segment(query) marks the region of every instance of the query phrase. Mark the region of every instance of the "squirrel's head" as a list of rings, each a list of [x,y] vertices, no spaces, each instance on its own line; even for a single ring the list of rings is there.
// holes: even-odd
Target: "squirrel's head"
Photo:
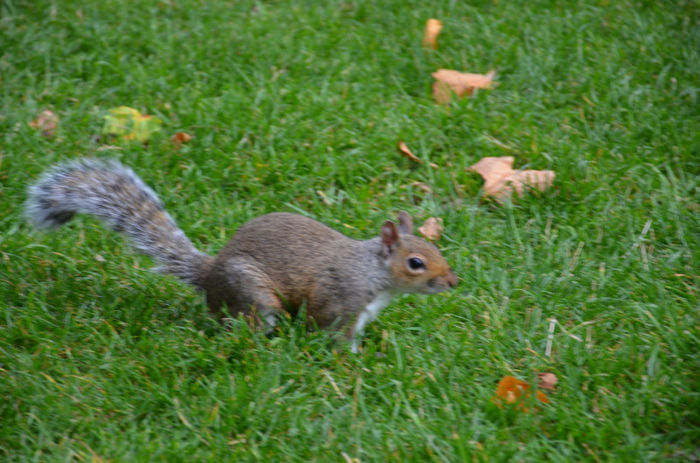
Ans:
[[[413,235],[413,223],[410,215],[403,211],[399,214],[398,227],[393,221],[386,221],[383,225],[381,231],[381,238],[383,255],[387,260],[393,278],[398,289],[403,292],[413,292],[429,294],[438,293],[452,288],[457,285],[458,279],[455,273],[446,261],[438,249],[432,244]]]

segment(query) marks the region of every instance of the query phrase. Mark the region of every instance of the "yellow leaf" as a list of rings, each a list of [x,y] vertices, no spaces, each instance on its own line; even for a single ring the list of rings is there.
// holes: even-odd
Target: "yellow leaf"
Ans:
[[[160,126],[162,122],[159,118],[148,115],[141,114],[138,110],[124,106],[110,109],[108,115],[104,116],[105,122],[102,133],[119,136],[123,141],[130,141],[134,140],[142,142],[148,141],[152,135],[160,130]]]

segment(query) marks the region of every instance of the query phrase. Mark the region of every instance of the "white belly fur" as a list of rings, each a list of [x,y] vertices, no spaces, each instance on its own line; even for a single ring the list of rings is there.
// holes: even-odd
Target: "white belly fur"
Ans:
[[[387,291],[383,291],[378,293],[376,297],[372,300],[358,316],[354,328],[351,350],[354,354],[358,352],[358,337],[363,334],[365,326],[377,317],[378,313],[390,303],[393,295]]]

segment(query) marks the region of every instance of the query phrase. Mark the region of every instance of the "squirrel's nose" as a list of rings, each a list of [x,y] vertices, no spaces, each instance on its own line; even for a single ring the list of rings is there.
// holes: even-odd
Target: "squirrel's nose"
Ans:
[[[450,270],[448,274],[446,279],[448,284],[450,288],[454,288],[458,283],[458,278],[456,274],[453,270]]]

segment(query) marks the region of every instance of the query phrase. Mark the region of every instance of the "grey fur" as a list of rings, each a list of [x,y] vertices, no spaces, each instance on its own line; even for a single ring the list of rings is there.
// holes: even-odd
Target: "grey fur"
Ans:
[[[29,188],[29,195],[26,205],[26,216],[39,228],[54,228],[67,222],[77,213],[84,213],[96,216],[104,221],[113,229],[127,235],[139,250],[156,259],[160,264],[156,271],[172,274],[189,283],[197,285],[203,269],[212,258],[197,250],[166,211],[157,195],[130,169],[113,160],[82,159],[61,164],[51,169]]]

